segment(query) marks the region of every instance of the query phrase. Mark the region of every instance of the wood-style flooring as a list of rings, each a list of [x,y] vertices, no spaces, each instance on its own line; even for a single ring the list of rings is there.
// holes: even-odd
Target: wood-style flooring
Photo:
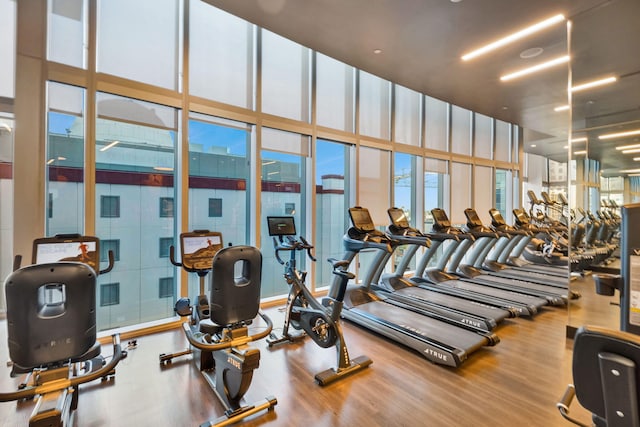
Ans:
[[[245,426],[296,426],[315,427],[356,426],[568,426],[554,406],[571,380],[572,341],[565,338],[568,315],[566,308],[548,308],[532,319],[510,319],[496,330],[502,342],[471,355],[462,367],[454,369],[432,364],[417,354],[355,325],[344,322],[344,332],[351,357],[367,354],[374,362],[368,369],[325,387],[318,386],[314,381],[314,374],[336,364],[335,349],[320,349],[309,338],[297,344],[286,344],[270,349],[264,341],[252,344],[261,349],[261,362],[247,396],[251,403],[273,394],[279,402],[273,411],[256,415],[238,425]],[[137,347],[129,350],[128,357],[119,364],[115,380],[107,383],[96,382],[84,385],[80,391],[79,407],[74,416],[75,426],[195,426],[221,415],[222,407],[189,358],[161,368],[157,355],[186,347],[181,328],[171,331],[137,338]],[[25,426],[33,406],[32,402],[0,402],[0,426]],[[0,354],[3,364],[0,374],[0,389],[13,390],[18,381],[9,377],[9,368],[3,367],[8,359],[6,344],[6,324],[0,325]],[[601,302],[592,293],[592,279],[579,279],[573,286],[584,294],[578,306],[585,313],[590,301]],[[277,327],[282,325],[282,310],[277,307],[266,310]],[[571,414],[587,423],[590,417],[579,405],[574,404]],[[104,353],[110,355],[111,349],[105,346]]]

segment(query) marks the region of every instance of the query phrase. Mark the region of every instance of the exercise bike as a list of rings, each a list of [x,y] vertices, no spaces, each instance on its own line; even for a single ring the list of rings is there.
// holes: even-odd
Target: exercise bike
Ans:
[[[340,317],[343,305],[343,301],[348,281],[356,276],[347,270],[349,262],[344,260],[328,259],[332,266],[334,278],[327,297],[318,302],[305,285],[306,273],[299,271],[296,266],[296,252],[305,251],[309,259],[316,261],[312,253],[313,247],[301,236],[295,239],[296,231],[294,217],[271,217],[267,218],[269,234],[273,239],[276,259],[284,268],[284,278],[290,287],[287,302],[282,336],[278,337],[273,332],[267,340],[269,347],[284,342],[294,342],[308,335],[319,347],[326,348],[335,346],[337,352],[338,368],[330,368],[315,375],[315,379],[319,385],[323,386],[369,366],[373,361],[365,355],[350,359],[341,328]],[[280,256],[281,251],[290,251],[289,260],[285,262]],[[290,327],[298,331],[292,333]]]
[[[27,375],[16,391],[0,393],[0,402],[16,401],[38,398],[29,420],[29,427],[66,426],[70,424],[72,412],[78,407],[79,385],[101,378],[105,380],[115,376],[115,367],[127,352],[121,348],[119,334],[112,335],[113,355],[108,363],[101,355],[101,347],[96,338],[96,279],[98,274],[108,272],[113,266],[113,254],[107,269],[98,270],[99,239],[75,234],[35,239],[32,258],[33,264],[20,268],[21,256],[14,258],[14,270],[5,281],[7,316],[8,345],[12,368],[10,376]]]
[[[266,409],[271,411],[278,401],[272,395],[257,403],[246,405],[244,398],[252,379],[254,370],[259,367],[260,353],[259,349],[248,347],[248,343],[264,338],[272,332],[272,323],[269,317],[259,311],[262,264],[262,255],[257,248],[249,246],[232,246],[223,248],[221,233],[202,230],[180,234],[181,261],[176,261],[173,246],[170,250],[171,263],[199,276],[201,292],[193,306],[187,298],[178,299],[174,309],[178,315],[189,318],[182,326],[188,342],[199,354],[199,370],[225,408],[224,415],[218,419],[204,422],[200,426],[228,425]],[[266,329],[250,336],[248,328],[257,314],[266,322]],[[192,348],[175,353],[160,355],[160,364],[166,366],[176,357],[193,353]],[[205,294],[205,278],[208,274],[210,278],[209,296]]]

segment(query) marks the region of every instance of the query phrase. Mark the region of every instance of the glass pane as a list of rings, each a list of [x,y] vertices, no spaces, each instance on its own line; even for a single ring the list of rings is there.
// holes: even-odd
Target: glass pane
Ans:
[[[354,83],[355,69],[352,67],[319,53],[316,56],[316,90],[317,124],[323,126],[350,132],[354,132],[354,104],[355,100]]]
[[[359,132],[360,134],[382,139],[390,140],[390,82],[360,70],[359,75]]]
[[[497,169],[495,175],[496,182],[495,203],[495,208],[499,210],[502,215],[505,219],[510,217],[507,210],[508,206],[508,185],[509,181],[508,176],[508,172],[505,170]]]
[[[400,208],[404,211],[408,218],[411,225],[415,227],[416,219],[416,156],[402,153],[395,153],[394,158],[394,202],[392,206]],[[393,254],[393,266],[394,270],[398,263],[403,257],[406,251],[410,247],[407,245],[401,245]],[[410,270],[414,270],[416,258],[413,257],[408,267]],[[389,224],[389,218],[386,223]]]
[[[0,114],[0,200],[3,200],[0,204],[0,278],[0,312],[6,311],[4,284],[4,280],[12,270],[13,264],[13,184],[12,176],[13,172],[12,168],[13,164],[13,137],[14,121],[11,114]]]
[[[452,106],[451,111],[451,152],[454,153],[467,155],[471,155],[471,111],[456,106]]]
[[[249,215],[248,185],[251,181],[248,155],[251,140],[252,128],[247,124],[191,113],[189,125],[189,230],[204,229],[221,232],[224,244],[240,245],[249,243],[248,231]],[[194,298],[199,287],[199,281],[196,275],[191,274],[188,278],[189,282],[189,297]]]
[[[390,152],[367,147],[360,147],[358,160],[359,164],[359,185],[358,204],[363,207],[368,209],[376,226],[381,226],[386,227],[388,224],[388,219],[387,210],[390,206],[390,182],[391,178],[390,173]]]
[[[289,286],[283,279],[284,268],[276,259],[271,237],[269,236],[266,221],[267,216],[293,216],[295,221],[297,234],[305,237],[306,233],[305,215],[306,209],[304,205],[305,198],[303,194],[305,186],[306,162],[304,157],[293,154],[286,154],[262,150],[261,155],[262,162],[261,171],[262,188],[260,197],[262,217],[261,230],[261,235],[263,262],[263,273],[261,294],[262,298],[285,295],[289,291]],[[306,264],[305,255],[297,252],[298,268],[303,272]]]
[[[253,109],[254,53],[254,26],[246,21],[218,9],[202,1],[191,1],[190,5],[189,70],[189,89],[191,94],[213,100],[246,108]]]
[[[85,90],[77,87],[50,82],[47,86],[48,90],[48,117],[46,175],[46,211],[45,215],[46,227],[46,235],[51,236],[62,233],[84,233],[84,146],[85,142],[84,121],[84,100]]]
[[[490,159],[492,158],[493,147],[492,136],[492,118],[476,113],[474,113],[475,124],[474,131],[474,153],[475,157]]]
[[[499,120],[495,120],[495,152],[494,159],[500,161],[513,162],[517,162],[517,150],[513,151],[515,157],[511,159],[510,140],[511,124]]]
[[[86,58],[88,45],[86,20],[87,12],[87,5],[86,0],[49,0],[48,29],[48,59],[52,61],[61,63],[80,68],[86,68]]]
[[[118,240],[120,258],[110,273],[99,276],[99,284],[120,283],[120,303],[98,308],[97,319],[100,330],[167,318],[173,316],[173,300],[168,298],[158,298],[158,283],[160,278],[173,277],[176,271],[166,254],[161,252],[161,246],[175,237],[175,218],[160,215],[158,207],[162,198],[176,198],[174,169],[177,129],[165,126],[177,121],[177,111],[171,108],[98,93],[96,131],[96,234],[100,239]],[[125,122],[118,117],[129,117]]]
[[[452,224],[456,224],[458,225],[466,223],[466,218],[464,214],[464,209],[471,207],[471,165],[467,164],[453,162],[451,168],[451,186],[453,193],[451,196],[451,212],[448,214]]]
[[[447,131],[448,125],[448,118],[447,116],[448,104],[444,102],[428,96],[425,96],[425,138],[424,147],[426,148],[444,151],[448,151]]]
[[[491,222],[491,218],[488,211],[494,207],[494,187],[493,183],[494,173],[493,168],[481,166],[474,166],[474,207],[483,223],[488,226]]]
[[[332,257],[340,260],[344,253],[342,237],[350,225],[347,213],[349,205],[349,147],[343,144],[322,140],[317,140],[316,149],[316,224],[315,253],[318,260],[316,267],[315,288],[329,286],[333,277],[332,269],[326,259]]]
[[[421,112],[421,96],[418,92],[396,85],[395,88],[395,130],[394,141],[416,146],[420,146]]]
[[[17,2],[14,0],[0,0],[0,56],[3,64],[0,68],[0,97],[14,98],[15,94],[15,75],[16,53],[16,8]]]
[[[310,122],[310,50],[298,44],[266,30],[262,30],[262,112],[306,122]]]
[[[98,0],[97,49],[97,65],[98,71],[141,82],[174,90],[177,89],[181,40],[179,28],[181,0]]]

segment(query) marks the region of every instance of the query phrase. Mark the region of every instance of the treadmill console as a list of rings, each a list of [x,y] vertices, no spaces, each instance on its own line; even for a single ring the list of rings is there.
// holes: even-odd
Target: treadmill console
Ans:
[[[513,212],[516,222],[521,225],[530,223],[523,209],[514,209]]]
[[[466,208],[468,209],[465,209],[464,213],[467,219],[467,225],[471,228],[483,227],[483,224],[475,210],[470,208]]]
[[[190,270],[206,270],[212,268],[212,262],[214,257],[219,250],[223,248],[222,236],[220,232],[213,232],[206,230],[196,230],[192,232],[181,233],[180,237],[181,245],[181,262],[185,269]]]
[[[84,236],[77,234],[72,235],[57,235],[54,237],[48,237],[35,239],[33,243],[32,258],[32,264],[54,263],[62,261],[79,262],[89,265],[96,273],[99,269],[99,239],[92,236]]]
[[[450,228],[451,224],[449,219],[444,210],[437,208],[433,208],[431,212],[434,222],[433,228],[437,230],[444,230]]]
[[[402,209],[398,208],[391,208],[387,211],[393,225],[400,229],[409,229],[410,225],[406,215]]]
[[[295,224],[294,217],[290,216],[268,216],[267,219],[268,228],[269,232],[269,236],[289,236],[296,235],[296,229]]]
[[[557,193],[557,196],[561,205],[566,206],[568,205],[568,202],[564,194],[562,193]]]
[[[507,225],[506,222],[498,209],[493,208],[489,210],[489,213],[492,219],[492,225],[496,227],[502,227]]]
[[[349,208],[349,213],[351,221],[354,227],[360,231],[366,233],[375,232],[375,226],[368,210],[368,209],[356,206],[356,207]]]

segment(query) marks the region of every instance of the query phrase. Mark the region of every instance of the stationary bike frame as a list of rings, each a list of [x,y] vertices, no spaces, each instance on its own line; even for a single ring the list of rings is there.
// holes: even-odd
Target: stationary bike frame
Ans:
[[[299,240],[289,235],[284,236],[280,235],[277,239],[273,237],[276,260],[284,266],[284,278],[291,288],[288,296],[282,337],[278,338],[272,333],[267,341],[270,346],[284,342],[292,342],[309,335],[319,347],[326,348],[335,346],[337,353],[338,367],[328,369],[315,375],[316,381],[321,385],[325,385],[338,379],[347,374],[365,367],[372,363],[368,357],[362,356],[351,360],[343,336],[340,319],[346,287],[349,280],[355,277],[351,272],[345,271],[350,262],[343,260],[329,259],[335,276],[328,295],[319,303],[305,285],[306,272],[298,271],[296,263],[296,252],[305,251],[310,260],[317,261],[312,254],[313,247],[300,235]],[[280,256],[280,251],[290,251],[289,260],[285,262]],[[288,331],[291,326],[296,329],[302,329],[307,333],[292,334]]]

